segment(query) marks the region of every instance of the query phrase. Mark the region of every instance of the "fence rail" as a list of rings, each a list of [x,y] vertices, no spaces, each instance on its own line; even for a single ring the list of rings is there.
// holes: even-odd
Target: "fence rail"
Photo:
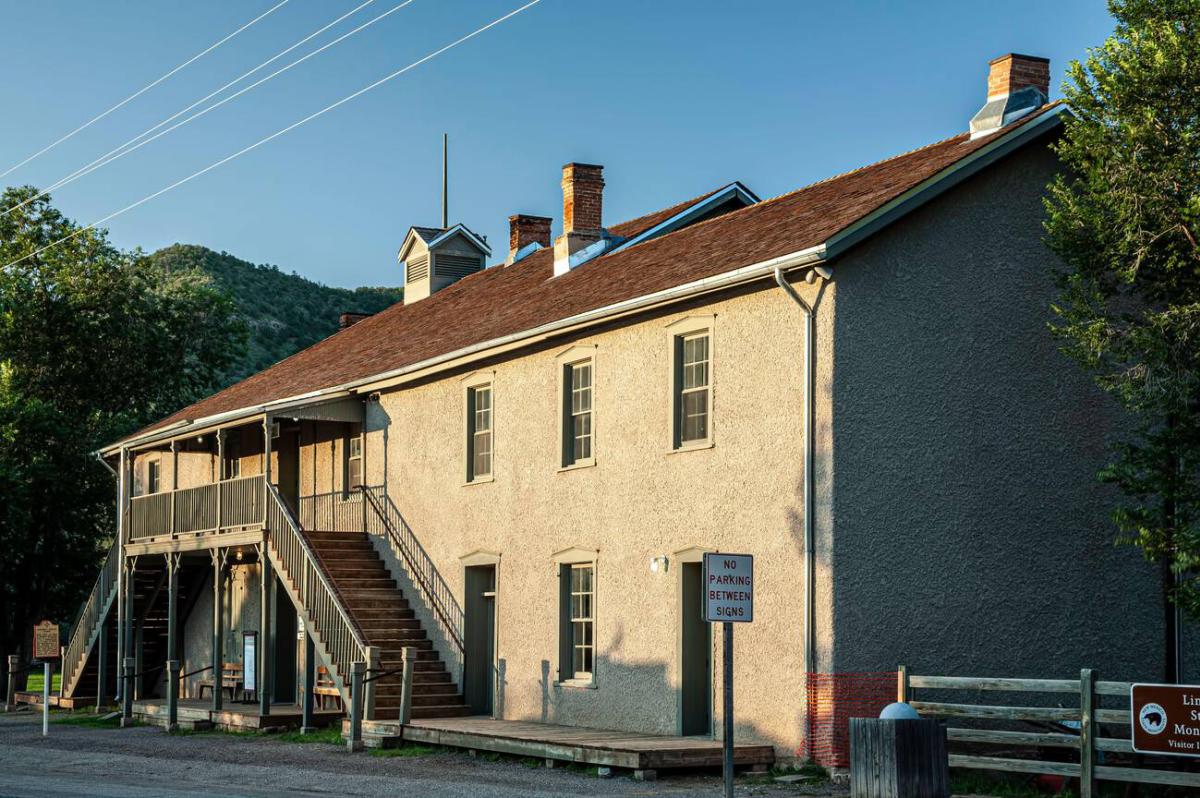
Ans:
[[[345,610],[340,594],[335,589],[274,485],[269,485],[270,499],[266,516],[269,544],[276,554],[281,575],[299,595],[301,604],[317,632],[331,665],[330,673],[341,691],[344,703],[350,701],[349,680],[352,662],[367,662],[367,646],[364,635]]]
[[[220,532],[262,524],[264,519],[264,496],[263,477],[259,475],[239,478],[182,489],[134,497],[130,504],[130,539],[135,542],[151,539]]]
[[[366,531],[367,517],[366,512],[368,508],[362,493],[358,491],[350,492],[337,491],[301,497],[298,502],[298,514],[300,525],[304,530],[315,531],[358,532]]]
[[[81,608],[71,628],[70,637],[63,654],[61,688],[63,695],[71,695],[78,680],[84,669],[88,648],[106,609],[116,589],[119,567],[118,542],[114,540],[91,591]]]
[[[1020,773],[1047,774],[1079,779],[1081,798],[1092,798],[1096,793],[1096,781],[1117,781],[1171,786],[1200,787],[1200,772],[1149,768],[1102,763],[1104,754],[1133,754],[1130,738],[1112,734],[1129,734],[1130,710],[1099,707],[1102,698],[1129,700],[1130,682],[1098,681],[1092,669],[1083,669],[1079,680],[1014,679],[910,675],[902,665],[899,672],[898,699],[908,701],[921,715],[957,720],[1028,722],[1056,730],[1036,731],[982,728],[947,728],[948,742],[1013,747],[1028,746],[1078,750],[1078,762],[1043,761],[1039,759],[951,753],[949,766]],[[964,704],[957,695],[955,703],[913,699],[917,691],[946,691],[964,692],[1050,694],[1040,703],[1060,702],[1063,695],[1075,696],[1075,706],[1035,706],[1018,703],[1006,704],[997,697],[984,704]]]
[[[453,649],[451,653],[460,666],[463,662],[463,645],[464,613],[450,587],[445,581],[409,525],[387,495],[384,486],[360,488],[360,494],[366,501],[371,511],[367,516],[367,531],[372,534],[385,534],[402,557],[411,579],[421,592],[433,612],[437,625]]]

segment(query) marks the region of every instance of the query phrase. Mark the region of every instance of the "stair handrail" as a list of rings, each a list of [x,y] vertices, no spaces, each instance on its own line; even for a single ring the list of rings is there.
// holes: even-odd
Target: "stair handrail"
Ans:
[[[117,551],[120,540],[114,539],[87,599],[82,603],[72,626],[68,643],[64,651],[62,689],[64,695],[69,695],[73,692],[76,682],[84,667],[84,655],[91,641],[92,635],[104,609],[100,603],[106,604],[116,582]]]
[[[386,489],[381,486],[373,487],[360,486],[358,489],[368,502],[390,538],[403,557],[418,586],[432,608],[461,659],[464,653],[462,634],[463,612],[454,600],[453,594],[403,516],[384,493],[384,499],[389,505],[384,509],[374,492]],[[397,532],[390,517],[393,512],[407,533],[407,537],[415,546],[418,551],[412,552],[404,537]],[[437,586],[429,584],[426,569],[440,582]],[[415,560],[418,555],[428,564],[428,569],[421,567]],[[446,607],[444,596],[448,596],[453,603],[453,607]]]
[[[312,620],[318,631],[328,654],[336,676],[341,679],[348,690],[351,664],[355,661],[366,661],[368,644],[362,630],[345,609],[343,596],[330,581],[321,562],[302,533],[299,525],[273,483],[268,482],[267,487],[271,500],[267,515],[267,527],[269,538],[280,558],[288,567],[288,578],[295,580],[294,588],[299,591],[305,611],[313,614]],[[329,620],[328,607],[335,612],[341,628],[330,629],[322,620]],[[298,552],[303,560],[299,565],[304,569],[300,574],[292,572],[297,563],[288,561]],[[322,595],[314,595],[311,590],[318,587]],[[315,585],[309,578],[310,573],[315,579]]]

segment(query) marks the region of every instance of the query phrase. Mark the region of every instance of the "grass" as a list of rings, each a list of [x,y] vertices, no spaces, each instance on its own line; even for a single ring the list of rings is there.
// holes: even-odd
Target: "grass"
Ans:
[[[42,693],[44,684],[44,674],[40,672],[31,671],[27,676],[25,691],[27,692]],[[52,693],[58,693],[61,688],[61,673],[52,673],[51,690]]]
[[[119,715],[106,719],[107,714],[83,713],[68,713],[54,718],[52,722],[56,724],[86,728],[107,729],[114,729],[121,728]]]
[[[319,743],[337,745],[344,744],[340,729],[331,727],[305,734],[295,731],[286,732],[271,736],[272,739],[282,742],[307,744],[312,743]]]
[[[431,746],[416,744],[407,744],[399,747],[391,748],[377,748],[369,749],[370,756],[387,758],[398,757],[414,757],[427,756],[436,753],[438,749]]]

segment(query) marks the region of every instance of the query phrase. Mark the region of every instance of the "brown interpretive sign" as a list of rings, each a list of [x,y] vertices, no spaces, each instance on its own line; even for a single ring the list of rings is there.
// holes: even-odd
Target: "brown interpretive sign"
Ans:
[[[34,627],[33,642],[33,655],[35,659],[45,659],[58,658],[60,654],[59,626],[48,621],[43,621]]]
[[[1183,756],[1200,757],[1200,685],[1133,684],[1131,688],[1131,715],[1132,743],[1134,752]]]

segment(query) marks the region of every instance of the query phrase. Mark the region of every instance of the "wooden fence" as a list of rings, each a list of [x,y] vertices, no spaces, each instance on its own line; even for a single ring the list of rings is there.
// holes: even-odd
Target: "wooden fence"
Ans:
[[[970,727],[947,726],[947,742],[1011,748],[1065,749],[1077,752],[1072,761],[1057,761],[978,754],[950,754],[949,766],[1019,773],[1058,775],[1079,780],[1081,798],[1093,798],[1098,780],[1200,788],[1200,772],[1181,769],[1197,763],[1191,760],[1171,761],[1176,770],[1157,769],[1135,766],[1130,738],[1130,682],[1099,681],[1092,669],[1082,669],[1079,680],[1015,679],[911,675],[901,665],[898,681],[899,699],[910,703],[922,716],[942,718],[948,722],[973,721]],[[924,699],[927,691],[953,691],[958,694],[982,692],[1000,696],[986,704],[941,702]],[[1004,693],[1041,694],[1035,706],[1003,701]],[[1041,727],[1042,731],[985,728],[1002,723],[1013,726],[1020,722]],[[1112,755],[1122,764],[1110,764],[1108,755]]]

